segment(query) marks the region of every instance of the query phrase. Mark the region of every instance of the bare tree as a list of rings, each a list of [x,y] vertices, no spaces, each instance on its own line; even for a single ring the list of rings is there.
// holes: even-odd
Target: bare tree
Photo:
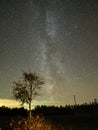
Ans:
[[[32,101],[36,96],[40,95],[40,90],[42,87],[43,84],[44,86],[44,81],[38,74],[34,73],[30,73],[24,72],[23,75],[23,79],[13,83],[13,98],[16,100],[20,101],[22,106],[25,102],[26,103],[29,105],[29,116],[31,120],[31,111]]]

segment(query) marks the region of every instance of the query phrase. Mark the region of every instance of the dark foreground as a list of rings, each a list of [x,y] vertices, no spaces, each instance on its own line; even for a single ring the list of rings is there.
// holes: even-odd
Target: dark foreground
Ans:
[[[91,115],[93,116],[89,115],[91,116],[87,115],[81,115],[67,116],[63,115],[65,116],[56,115],[54,116],[50,116],[46,117],[49,122],[54,125],[59,129],[57,130],[98,130],[98,115]],[[0,116],[0,128],[2,128],[2,130],[10,130],[9,124],[10,124],[12,117],[8,116]],[[13,119],[15,119],[18,117],[13,117]]]
[[[73,106],[57,107],[53,106],[49,107],[45,106],[38,106],[32,111],[33,115],[43,115],[44,119],[52,125],[54,125],[56,129],[54,130],[98,130],[98,104],[96,103],[97,104],[93,104],[87,105],[88,104],[83,105]],[[16,120],[23,119],[27,117],[28,113],[28,111],[26,109],[22,108],[16,108],[12,109],[5,107],[0,107],[0,130],[14,130],[14,129],[10,127],[10,124],[13,119]],[[33,129],[36,130],[41,130],[39,129]],[[43,130],[47,130],[49,129],[45,129]],[[53,130],[55,129],[50,129]]]

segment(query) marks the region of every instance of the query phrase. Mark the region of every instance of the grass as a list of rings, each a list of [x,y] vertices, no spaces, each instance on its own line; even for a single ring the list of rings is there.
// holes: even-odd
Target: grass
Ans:
[[[60,116],[56,115],[58,116],[53,116],[46,118],[45,118],[42,116],[36,116],[32,117],[31,122],[31,130],[97,130],[98,128],[98,123],[97,125],[98,118],[96,118],[92,116],[82,116],[84,115],[78,116],[80,115],[76,116]],[[0,115],[0,128],[1,128],[0,130],[30,130],[29,127],[30,121],[29,123],[29,118],[23,118],[19,116],[15,117],[3,116],[1,117]]]
[[[10,125],[11,129],[16,130],[55,130],[59,129],[55,127],[57,126],[53,125],[47,121],[46,121],[44,117],[42,116],[36,115],[38,116],[31,117],[31,119],[27,118],[26,118],[19,120],[15,120],[13,119],[10,123]]]

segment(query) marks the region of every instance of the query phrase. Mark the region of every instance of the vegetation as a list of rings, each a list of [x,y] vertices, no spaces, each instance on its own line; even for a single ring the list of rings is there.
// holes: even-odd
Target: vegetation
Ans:
[[[22,81],[14,82],[13,89],[13,98],[21,102],[21,106],[22,105],[25,103],[29,104],[29,108],[30,114],[29,116],[31,117],[31,107],[32,101],[35,97],[39,95],[39,91],[44,83],[44,81],[38,74],[34,73],[28,73],[24,72],[23,75],[23,79]]]
[[[97,99],[94,99],[94,101],[88,104],[88,103],[83,104],[79,105],[75,104],[76,105],[72,105],[60,106],[61,107],[55,106],[36,106],[35,109],[32,109],[32,101],[36,96],[40,95],[40,91],[42,87],[43,84],[44,86],[44,81],[38,74],[34,73],[23,73],[23,79],[13,83],[13,98],[21,102],[21,106],[22,105],[26,102],[29,106],[29,110],[23,108],[14,108],[12,109],[4,106],[0,107],[0,130],[6,130],[4,129],[13,130],[97,130],[98,128],[98,122],[97,124],[98,118],[98,104]],[[28,115],[28,111],[29,113],[29,118]]]
[[[44,106],[46,105],[42,106],[44,105],[40,106],[36,106],[33,110],[32,108],[32,113],[34,116],[37,115],[49,116],[52,115],[52,116],[55,115],[66,115],[64,116],[70,115],[74,115],[78,114],[76,115],[83,114],[81,115],[86,114],[88,113],[89,115],[94,114],[98,114],[98,103],[95,104],[94,102],[91,103],[85,103],[80,105],[74,106],[76,105],[71,105],[59,106],[61,107],[57,106]],[[15,116],[19,115],[23,117],[27,117],[28,114],[28,110],[23,107],[19,108],[11,108],[3,106],[1,107],[0,108],[0,116]]]
[[[38,116],[32,116],[31,119],[31,126],[30,130],[57,130],[56,127],[51,124],[47,121],[46,121],[44,117],[42,116],[36,115]],[[10,128],[12,128],[14,130],[29,130],[29,118],[23,118],[25,119],[17,120],[12,120],[10,124]]]
[[[98,103],[92,102],[88,104],[87,103],[75,106],[71,105],[61,106],[60,107],[56,106],[36,106],[36,108],[32,110],[33,115],[31,118],[31,130],[68,130],[72,129],[73,130],[97,130],[98,128]],[[24,129],[24,130],[28,129],[29,121],[28,114],[28,110],[23,108],[13,108],[13,109],[6,107],[2,106],[1,108],[0,106],[0,127],[5,130],[5,129],[12,130],[19,130]]]
[[[44,81],[38,74],[34,73],[28,73],[24,72],[23,75],[23,80],[21,81],[19,80],[18,82],[14,82],[13,89],[13,98],[21,102],[21,106],[22,105],[25,103],[27,103],[29,106],[29,129],[31,129],[31,115],[32,117],[31,112],[32,101],[36,96],[40,95],[39,92],[39,91],[44,83]]]

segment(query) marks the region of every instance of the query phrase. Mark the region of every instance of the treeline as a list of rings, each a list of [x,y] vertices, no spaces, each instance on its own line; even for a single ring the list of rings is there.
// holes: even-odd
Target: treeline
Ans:
[[[23,116],[27,116],[28,110],[23,107],[19,108],[12,108],[4,106],[0,107],[0,116],[15,116],[19,115]]]
[[[56,106],[44,106],[46,105],[42,106],[36,106],[35,109],[32,110],[32,114],[34,115],[41,114],[45,116],[52,115],[67,115],[82,114],[94,114],[98,113],[98,103],[96,102],[92,102],[94,103],[87,104],[87,103],[79,105],[73,105],[59,106],[60,107]],[[26,116],[28,115],[28,110],[22,107],[23,108],[11,108],[3,106],[1,107],[0,108],[0,115],[17,116],[15,115]]]
[[[50,115],[67,115],[82,114],[94,114],[98,113],[98,104],[83,104],[81,105],[75,105],[77,106],[73,105],[75,106],[71,105],[61,106],[60,107],[54,106],[36,106],[35,111],[34,109],[34,114],[42,114],[47,116]]]

